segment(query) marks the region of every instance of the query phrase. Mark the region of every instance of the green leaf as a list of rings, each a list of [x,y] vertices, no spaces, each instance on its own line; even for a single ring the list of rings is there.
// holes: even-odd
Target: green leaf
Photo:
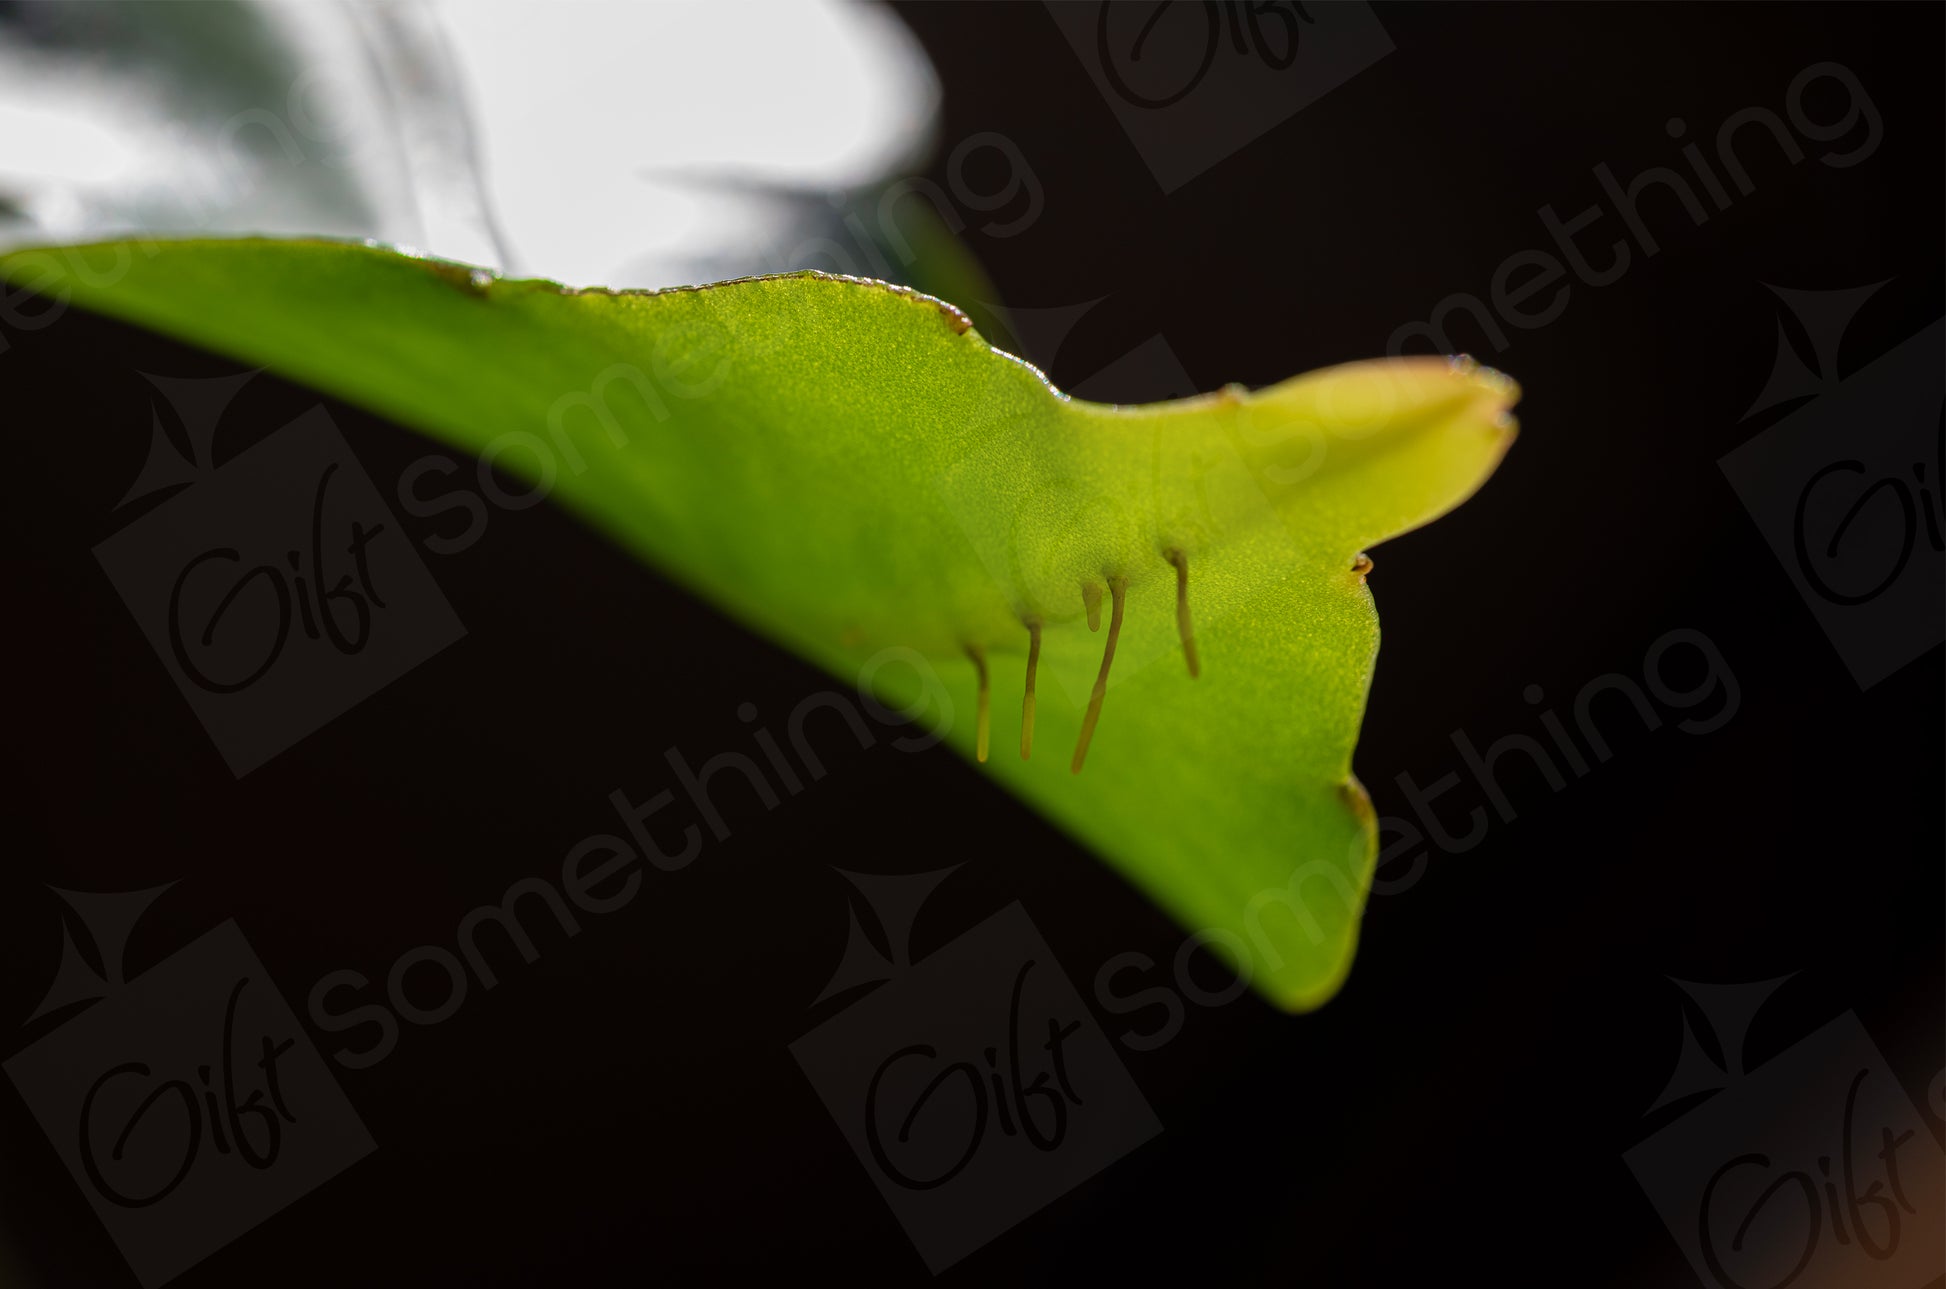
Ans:
[[[1435,518],[1478,489],[1513,439],[1511,381],[1462,361],[1400,359],[1325,369],[1251,394],[1238,388],[1165,405],[1116,408],[1066,398],[1029,365],[991,348],[950,305],[883,284],[804,274],[656,293],[575,291],[346,243],[241,241],[114,245],[0,257],[7,278],[304,381],[539,480],[641,558],[777,641],[941,728],[961,755],[977,757],[980,672],[991,677],[991,776],[1108,861],[1285,1008],[1312,1008],[1335,992],[1348,968],[1375,855],[1375,820],[1350,763],[1378,644],[1364,548]],[[1031,759],[1020,754],[1033,622],[1039,638]],[[1092,701],[1100,715],[1082,765],[1083,726]],[[842,736],[810,715],[811,740]],[[1114,650],[1105,694],[1096,689],[1106,649]]]

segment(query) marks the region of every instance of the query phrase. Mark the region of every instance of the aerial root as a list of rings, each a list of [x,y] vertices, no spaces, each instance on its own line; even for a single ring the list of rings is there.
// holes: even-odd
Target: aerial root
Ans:
[[[1200,675],[1199,657],[1197,653],[1188,601],[1188,587],[1189,575],[1186,555],[1180,549],[1171,549],[1164,554],[1167,561],[1176,568],[1177,576],[1177,594],[1176,611],[1178,630],[1189,674],[1194,679]]]
[[[1109,582],[1112,603],[1111,618],[1102,663],[1083,720],[1078,741],[1071,764],[1071,773],[1078,774],[1082,769],[1102,708],[1108,679],[1123,619],[1126,581],[1123,577],[1112,577]]]
[[[990,696],[989,675],[984,650],[976,645],[967,645],[966,651],[976,667],[978,688],[976,727],[976,758],[983,764],[988,758],[990,723]]]
[[[1035,684],[1041,644],[1041,625],[1038,619],[1031,619],[1026,624],[1031,637],[1027,662],[1022,712],[1020,743],[1020,755],[1023,760],[1028,759],[1031,754],[1036,703]]]

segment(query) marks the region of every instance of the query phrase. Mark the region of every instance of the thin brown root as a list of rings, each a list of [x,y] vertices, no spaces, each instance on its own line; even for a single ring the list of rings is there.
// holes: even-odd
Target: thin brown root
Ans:
[[[984,650],[978,646],[968,645],[965,650],[976,666],[978,688],[976,727],[976,759],[983,764],[988,758],[990,723],[990,696],[989,675]]]
[[[1194,637],[1188,598],[1188,586],[1189,576],[1186,556],[1180,549],[1171,549],[1164,555],[1168,562],[1174,566],[1177,572],[1177,597],[1176,612],[1179,634],[1189,674],[1193,679],[1200,676],[1200,665]]]
[[[1030,633],[1030,648],[1027,663],[1020,738],[1020,755],[1023,760],[1031,758],[1036,701],[1035,689],[1037,668],[1041,645],[1041,625],[1037,618],[1026,624]]]
[[[1110,578],[1109,587],[1112,599],[1112,613],[1102,663],[1083,720],[1078,741],[1071,764],[1071,773],[1078,774],[1082,769],[1102,708],[1108,679],[1123,619],[1126,580],[1120,577]]]

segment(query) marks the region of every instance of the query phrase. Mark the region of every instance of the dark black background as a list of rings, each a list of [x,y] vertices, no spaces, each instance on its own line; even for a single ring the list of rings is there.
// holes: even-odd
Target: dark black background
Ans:
[[[966,236],[1010,304],[1047,308],[1103,298],[1042,361],[1059,385],[1083,380],[1159,333],[1202,389],[1382,353],[1393,330],[1456,290],[1481,294],[1508,254],[1547,243],[1535,210],[1577,211],[1601,199],[1591,169],[1679,164],[1667,118],[1707,128],[1750,105],[1781,111],[1793,75],[1827,59],[1852,70],[1884,121],[1878,152],[1847,170],[1752,147],[1753,192],[1698,227],[1656,195],[1643,203],[1663,249],[1497,353],[1458,323],[1455,338],[1521,379],[1523,438],[1475,502],[1376,553],[1385,643],[1356,764],[1383,815],[1406,813],[1393,778],[1459,768],[1451,734],[1539,733],[1524,687],[1562,699],[1604,672],[1640,677],[1648,644],[1678,626],[1705,632],[1737,677],[1741,709],[1706,736],[1617,725],[1614,758],[1557,794],[1535,774],[1502,777],[1520,816],[1398,895],[1374,898],[1350,984],[1319,1013],[1291,1018],[1251,998],[1188,1013],[1175,1042],[1122,1056],[1165,1127],[1160,1136],[940,1277],[946,1283],[1107,1279],[1429,1284],[1473,1270],[1500,1284],[1688,1284],[1680,1253],[1622,1161],[1676,1060],[1682,980],[1755,981],[1796,973],[1752,1031],[1755,1058],[1852,1009],[1919,1104],[1942,1068],[1941,666],[1938,649],[1861,693],[1715,464],[1778,414],[1742,419],[1769,377],[1784,309],[1764,285],[1830,289],[1886,281],[1845,336],[1841,372],[1882,354],[1942,314],[1940,7],[1381,7],[1395,52],[1165,197],[1043,9],[1028,4],[902,8],[942,73],[946,147],[980,130],[1006,135],[1045,191],[1043,213],[1015,237]],[[294,1003],[327,970],[385,968],[606,822],[609,790],[662,787],[661,750],[744,747],[738,704],[780,713],[829,682],[646,573],[553,507],[495,514],[477,546],[428,560],[467,637],[241,781],[226,770],[91,556],[147,449],[150,394],[136,372],[218,375],[235,365],[74,311],[0,355],[13,468],[8,498],[12,857],[0,888],[0,1018],[26,1018],[60,957],[60,905],[45,885],[117,891],[175,881],[130,945],[131,972],[234,916]],[[1183,934],[1102,866],[942,750],[908,757],[881,742],[774,812],[732,808],[734,835],[614,917],[596,921],[369,1070],[339,1075],[380,1150],[181,1278],[181,1285],[756,1281],[809,1273],[899,1284],[927,1274],[787,1052],[845,943],[845,868],[916,873],[963,864],[920,919],[917,952],[1021,899],[1085,994],[1100,963],[1129,949],[1166,962]],[[0,1208],[24,1271],[49,1286],[135,1283],[21,1101],[0,1094]],[[317,397],[266,375],[227,414],[218,455],[288,422]],[[404,430],[328,402],[374,480],[389,481],[428,449]],[[1111,1035],[1157,1021],[1098,1014]],[[1107,397],[1151,397],[1138,371]]]

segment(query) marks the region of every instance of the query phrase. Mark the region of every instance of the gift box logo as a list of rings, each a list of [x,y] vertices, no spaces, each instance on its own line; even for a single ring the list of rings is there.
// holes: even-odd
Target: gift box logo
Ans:
[[[169,1281],[370,1153],[374,1143],[235,922],[228,920],[133,979],[124,978],[123,955],[129,932],[163,888],[115,895],[57,891],[77,917],[95,961],[82,954],[71,925],[64,924],[63,958],[49,993],[31,1020],[90,1004],[5,1062],[4,1069],[142,1284],[152,1287]]]
[[[121,505],[172,490],[165,500],[97,546],[94,554],[233,773],[243,776],[465,634],[463,628],[402,528],[321,406],[217,466],[211,452],[218,419],[253,372],[240,376],[198,380],[147,377],[159,392],[149,462]],[[178,447],[162,412],[169,411],[188,447]]]
[[[1743,1048],[1750,1021],[1782,980],[1746,985],[1678,984],[1698,1006],[1714,1056],[1687,1019],[1675,1074],[1649,1113],[1703,1098],[1623,1156],[1703,1285],[1716,1289],[1915,1289],[1934,1283],[1946,1261],[1940,1216],[1946,1209],[1946,1154],[1854,1013],[1841,1015],[1754,1069],[1745,1069]]]
[[[1789,404],[1802,404],[1718,462],[1770,547],[1862,689],[1870,687],[1946,640],[1946,513],[1940,475],[1946,470],[1946,376],[1939,358],[1946,341],[1944,318],[1853,373],[1840,379],[1837,355],[1846,329],[1880,284],[1841,291],[1774,290],[1808,339],[1808,362],[1779,320],[1774,371],[1749,416]]]
[[[1393,52],[1393,42],[1366,2],[1303,3],[1298,0],[1110,3],[1084,4],[1049,1],[1046,8],[1163,190],[1170,193]]]
[[[936,1275],[1156,1135],[1161,1125],[1021,904],[1013,903],[917,962],[911,961],[909,935],[920,906],[947,872],[912,877],[848,874],[878,935],[871,936],[853,905],[847,954],[819,1001],[877,986],[800,1039],[790,1049],[895,1216]]]

